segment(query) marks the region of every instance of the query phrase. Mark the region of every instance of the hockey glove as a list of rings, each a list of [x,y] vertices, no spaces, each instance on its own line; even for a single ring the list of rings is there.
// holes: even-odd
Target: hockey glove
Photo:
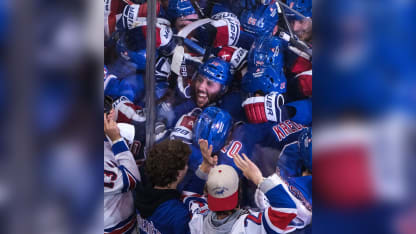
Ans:
[[[170,135],[170,139],[178,139],[187,144],[191,144],[192,143],[192,139],[193,133],[192,135],[193,126],[198,116],[202,111],[200,108],[195,108],[189,113],[182,116],[178,121],[174,129]]]
[[[270,93],[265,96],[253,97],[247,98],[242,104],[243,109],[244,107],[245,113],[249,123],[263,123],[269,121],[278,122],[282,122],[282,114],[281,107],[284,103],[284,98],[282,94],[274,93]]]
[[[117,122],[132,123],[132,121],[139,122],[145,122],[146,119],[144,110],[141,107],[136,105],[130,101],[127,97],[123,96],[122,96],[113,103],[113,107],[115,110],[116,123]]]
[[[223,60],[229,62],[231,65],[231,69],[230,71],[232,75],[234,75],[236,71],[240,70],[246,63],[247,61],[247,56],[248,52],[246,49],[228,46],[224,46],[218,53],[217,56],[219,57]]]

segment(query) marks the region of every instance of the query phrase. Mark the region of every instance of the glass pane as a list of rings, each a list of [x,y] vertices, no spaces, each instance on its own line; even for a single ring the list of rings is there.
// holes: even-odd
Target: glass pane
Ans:
[[[155,1],[156,9],[154,49],[146,48],[149,10],[149,1],[127,1],[105,0],[105,62],[104,87],[105,94],[113,98],[117,121],[135,125],[135,135],[132,148],[136,159],[140,161],[139,166],[146,160],[146,130],[154,129],[153,140],[156,144],[167,139],[177,139],[189,145],[192,150],[188,163],[188,173],[183,182],[176,188],[181,191],[189,176],[197,170],[203,159],[197,141],[205,138],[213,147],[213,154],[218,155],[218,163],[232,166],[244,181],[241,171],[233,161],[233,153],[244,153],[258,166],[265,177],[276,173],[289,183],[304,186],[295,177],[311,180],[311,165],[312,37],[312,2],[307,0],[272,1],[268,0],[167,0]],[[240,207],[262,208],[254,199],[256,187],[245,182]],[[146,76],[146,60],[150,52],[155,54],[154,74]],[[306,194],[301,196],[308,211],[311,207],[310,191],[306,189]],[[154,110],[154,127],[145,116]],[[310,222],[309,212],[303,220],[304,226]],[[154,89],[145,89],[148,82],[154,82]],[[155,97],[154,106],[149,106],[149,97]]]

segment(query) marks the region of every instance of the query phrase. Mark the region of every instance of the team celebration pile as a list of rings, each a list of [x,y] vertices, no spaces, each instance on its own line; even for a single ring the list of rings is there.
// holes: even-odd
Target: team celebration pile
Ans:
[[[312,220],[312,0],[156,0],[155,90],[145,90],[147,23],[147,0],[104,0],[104,49],[105,54],[104,83],[104,233],[311,233]],[[150,92],[156,100],[156,113],[153,139],[155,144],[146,151],[146,114],[149,109],[145,104]]]

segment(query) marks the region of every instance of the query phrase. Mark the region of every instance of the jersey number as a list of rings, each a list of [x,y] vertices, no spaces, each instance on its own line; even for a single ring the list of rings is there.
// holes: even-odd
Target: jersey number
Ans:
[[[112,171],[104,170],[104,176],[110,178],[111,181],[115,181],[117,179],[117,175],[113,172]],[[104,187],[113,188],[114,186],[114,182],[104,182]]]
[[[231,155],[238,154],[240,152],[242,145],[242,143],[238,141],[234,141],[230,147],[227,153],[227,156],[231,158],[233,158],[233,156]]]

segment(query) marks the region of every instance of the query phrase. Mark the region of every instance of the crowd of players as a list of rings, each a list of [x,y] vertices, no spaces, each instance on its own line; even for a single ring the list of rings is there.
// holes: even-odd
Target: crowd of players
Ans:
[[[312,2],[307,0],[278,1],[274,0],[157,0],[155,86],[154,94],[157,101],[154,146],[145,154],[146,123],[145,88],[147,5],[146,0],[104,0],[105,10],[104,126],[104,233],[281,233],[310,231],[312,220],[312,154]]]

